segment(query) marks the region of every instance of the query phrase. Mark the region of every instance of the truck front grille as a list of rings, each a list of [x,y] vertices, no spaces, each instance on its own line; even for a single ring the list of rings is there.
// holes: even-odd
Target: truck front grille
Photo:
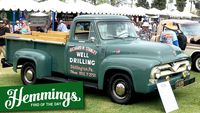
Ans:
[[[189,68],[188,68],[190,65],[189,61],[186,60],[182,61],[174,62],[158,66],[154,67],[152,70],[151,75],[151,79],[155,79],[157,78],[166,76],[171,75],[178,73],[179,73],[189,70]]]

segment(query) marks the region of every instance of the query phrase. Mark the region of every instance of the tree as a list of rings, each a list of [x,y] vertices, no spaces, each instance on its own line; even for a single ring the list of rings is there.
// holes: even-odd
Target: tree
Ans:
[[[152,4],[151,5],[152,8],[156,8],[160,10],[162,10],[166,8],[166,0],[154,0]]]
[[[200,1],[196,1],[194,2],[195,6],[196,9],[200,9]]]
[[[137,0],[136,6],[139,7],[143,7],[147,9],[151,8],[150,7],[149,4],[147,0]]]
[[[113,7],[116,3],[116,0],[110,0],[112,6],[113,4]]]
[[[183,11],[186,4],[186,0],[176,0],[176,2],[177,10],[182,12]]]
[[[108,0],[85,0],[85,1],[95,5],[106,3],[108,3]]]

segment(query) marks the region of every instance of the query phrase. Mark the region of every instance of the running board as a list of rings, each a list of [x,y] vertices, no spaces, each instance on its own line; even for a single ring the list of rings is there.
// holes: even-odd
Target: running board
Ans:
[[[52,76],[50,77],[44,77],[41,79],[52,80],[50,81],[64,82],[78,82],[78,80],[70,79],[61,78],[61,77]],[[86,87],[90,87],[93,88],[98,89],[98,84],[96,83],[89,82],[83,81],[83,85]]]

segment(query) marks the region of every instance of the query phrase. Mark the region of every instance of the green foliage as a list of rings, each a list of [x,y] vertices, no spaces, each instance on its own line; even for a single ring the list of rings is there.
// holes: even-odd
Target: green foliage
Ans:
[[[152,4],[151,5],[152,8],[156,8],[160,10],[162,10],[166,8],[166,0],[154,0]]]
[[[186,4],[186,1],[188,0],[176,0],[176,2],[177,10],[182,12],[183,11]]]
[[[96,4],[99,5],[99,4],[108,3],[108,0],[97,0]],[[93,1],[95,0],[91,0]]]
[[[87,0],[87,2],[89,2],[95,5],[97,5],[105,3],[109,3],[114,6],[119,3],[123,1],[124,0]]]
[[[150,8],[149,3],[147,0],[137,0],[136,6],[139,7],[143,7],[147,9],[149,9]]]

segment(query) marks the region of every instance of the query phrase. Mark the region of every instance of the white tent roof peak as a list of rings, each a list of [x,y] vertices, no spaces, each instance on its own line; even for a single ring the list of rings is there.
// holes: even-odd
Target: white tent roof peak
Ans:
[[[37,11],[41,9],[39,8],[41,8],[39,3],[33,0],[0,0],[0,10],[7,10],[5,11],[12,10],[18,10],[18,9],[22,11],[26,10],[29,11]]]
[[[48,0],[40,3],[41,5],[41,10],[44,11],[49,12],[50,11],[61,12],[65,12],[65,10],[64,10],[67,4],[66,3],[59,0]]]

